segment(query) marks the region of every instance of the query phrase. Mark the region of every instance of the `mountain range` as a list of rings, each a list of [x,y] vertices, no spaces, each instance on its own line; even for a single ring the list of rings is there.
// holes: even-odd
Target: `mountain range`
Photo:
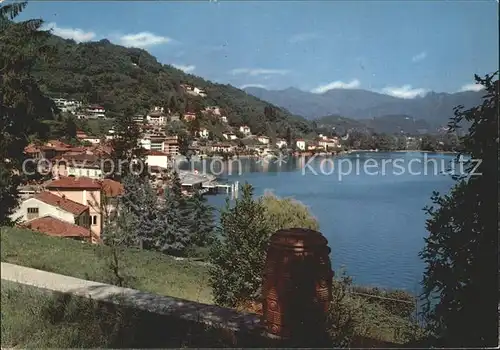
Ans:
[[[244,89],[247,93],[260,99],[284,108],[294,114],[300,115],[310,119],[315,119],[325,116],[336,115],[358,120],[365,120],[390,116],[403,116],[410,119],[425,121],[430,127],[435,128],[445,125],[453,114],[454,107],[461,105],[468,107],[480,104],[483,93],[471,91],[452,93],[439,93],[431,92],[422,97],[417,97],[413,99],[405,99],[361,89],[333,89],[320,94],[303,91],[292,87],[282,90],[270,90],[254,87]]]

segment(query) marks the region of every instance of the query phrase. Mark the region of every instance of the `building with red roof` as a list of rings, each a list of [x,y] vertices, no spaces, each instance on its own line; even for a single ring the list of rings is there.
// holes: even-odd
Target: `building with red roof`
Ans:
[[[87,228],[70,223],[52,216],[48,215],[43,217],[33,219],[20,225],[29,229],[43,233],[50,236],[61,237],[66,237],[79,239],[91,241],[91,231]]]
[[[89,207],[91,225],[91,229],[93,233],[92,239],[99,239],[101,234],[104,214],[106,209],[103,203],[103,194],[101,182],[87,177],[64,177],[53,181],[45,185],[45,188],[55,195],[64,196],[69,199],[87,206]]]
[[[43,191],[22,201],[16,211],[11,215],[11,219],[23,222],[30,221],[39,217],[50,216],[69,223],[83,227],[88,231],[90,227],[90,208],[87,206],[67,198],[63,195],[59,196],[53,193],[47,191]]]

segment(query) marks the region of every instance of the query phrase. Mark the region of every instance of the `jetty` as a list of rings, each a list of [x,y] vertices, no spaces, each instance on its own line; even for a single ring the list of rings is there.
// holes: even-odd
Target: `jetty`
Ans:
[[[189,171],[181,170],[179,173],[179,178],[181,182],[181,186],[186,190],[190,191],[199,190],[202,194],[206,194],[231,193],[231,198],[237,198],[239,186],[239,182],[237,181],[234,183],[220,183],[214,175],[206,174],[200,174],[193,171]]]

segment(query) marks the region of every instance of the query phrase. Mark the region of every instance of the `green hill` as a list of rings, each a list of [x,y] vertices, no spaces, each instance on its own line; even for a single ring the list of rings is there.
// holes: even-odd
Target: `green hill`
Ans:
[[[228,118],[230,124],[236,126],[246,124],[250,126],[253,132],[284,137],[289,127],[299,135],[311,131],[311,124],[301,117],[294,116],[288,112],[272,105],[230,85],[216,84],[159,62],[145,50],[116,45],[107,40],[95,42],[79,43],[51,35],[50,44],[54,46],[56,52],[50,60],[37,62],[34,72],[42,90],[52,97],[72,98],[103,105],[109,117],[119,117],[126,112],[144,113],[155,105],[167,107],[181,112],[190,111],[194,112],[203,107],[214,105],[220,106]],[[184,92],[181,84],[195,86],[206,91],[207,97],[203,98],[189,95]],[[277,113],[264,113],[265,107],[274,107]]]

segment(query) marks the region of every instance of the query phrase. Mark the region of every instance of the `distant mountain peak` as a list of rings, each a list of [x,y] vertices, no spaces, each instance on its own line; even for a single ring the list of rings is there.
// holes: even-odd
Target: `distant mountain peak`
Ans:
[[[323,93],[317,94],[301,90],[294,87],[289,87],[283,90],[250,89],[246,91],[265,101],[287,109],[292,113],[312,119],[323,116],[334,115],[341,115],[349,118],[360,119],[367,119],[390,115],[404,115],[412,118],[424,120],[432,124],[446,124],[453,113],[453,108],[460,104],[469,107],[479,104],[481,100],[481,92],[462,92],[458,93],[430,92],[424,96],[420,96],[413,99],[404,99],[381,93],[360,89],[331,89]]]

